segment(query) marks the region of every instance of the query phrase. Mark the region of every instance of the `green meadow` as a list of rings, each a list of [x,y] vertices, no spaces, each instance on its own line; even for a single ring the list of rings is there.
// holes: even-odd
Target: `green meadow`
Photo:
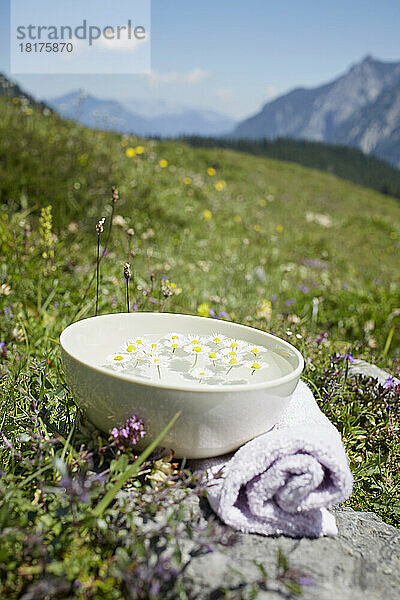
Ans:
[[[373,510],[388,522],[399,525],[399,390],[348,376],[348,364],[355,356],[378,364],[396,376],[400,363],[400,201],[311,168],[225,149],[191,147],[181,142],[148,140],[87,129],[54,115],[48,109],[13,98],[0,98],[0,270],[0,330],[0,427],[1,431],[0,526],[2,538],[0,565],[0,596],[17,599],[45,578],[55,584],[48,597],[120,599],[129,587],[125,572],[138,575],[150,552],[132,514],[153,518],[169,499],[142,477],[134,476],[135,506],[127,511],[123,498],[116,499],[99,518],[93,509],[133,458],[108,445],[107,438],[84,424],[65,384],[59,352],[58,335],[73,320],[94,315],[96,299],[95,277],[97,244],[96,222],[106,216],[105,230],[100,237],[99,313],[126,311],[123,263],[131,264],[130,297],[134,310],[158,310],[217,316],[273,332],[296,345],[306,357],[305,379],[311,383],[321,406],[342,433],[356,482],[350,505],[359,510]],[[163,574],[161,589],[165,598],[186,598],[177,578]],[[157,533],[171,540],[183,517],[171,514],[171,530]],[[152,599],[151,574],[134,597]],[[92,481],[89,474],[105,467],[104,479]],[[111,186],[117,186],[120,198],[112,202]],[[82,488],[88,479],[88,494],[79,493],[78,479]],[[176,485],[182,494],[189,483]],[[205,537],[195,530],[193,540]],[[168,560],[179,563],[178,553]],[[165,298],[165,285],[172,295]]]

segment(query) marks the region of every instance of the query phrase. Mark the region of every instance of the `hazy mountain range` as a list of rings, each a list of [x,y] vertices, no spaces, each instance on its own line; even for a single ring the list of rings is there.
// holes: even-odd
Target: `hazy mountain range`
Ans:
[[[192,109],[169,103],[157,102],[144,102],[136,99],[122,101],[99,99],[91,95],[86,94],[81,91],[76,91],[64,96],[46,100],[49,104],[63,116],[76,120],[89,127],[118,131],[122,133],[133,133],[139,136],[177,137],[185,134],[198,135],[223,135],[231,131],[235,124],[234,120],[215,111],[207,110]]]
[[[400,62],[389,63],[376,60],[369,56],[360,63],[352,67],[343,75],[331,82],[316,88],[308,89],[298,88],[266,104],[259,113],[239,123],[229,137],[253,139],[287,137],[344,144],[358,147],[365,152],[374,154],[400,166]]]
[[[222,137],[230,139],[275,139],[280,137],[311,140],[357,147],[367,154],[374,154],[400,168],[400,62],[383,62],[369,56],[334,80],[315,88],[299,88],[266,103],[259,113],[238,123],[228,116],[211,110],[191,109],[175,103],[159,101],[152,102],[135,99],[110,100],[100,99],[80,91],[75,91],[63,96],[45,100],[48,104],[62,115],[92,127],[145,136],[173,137],[186,136]],[[0,94],[23,95],[31,98],[16,85],[1,75]]]

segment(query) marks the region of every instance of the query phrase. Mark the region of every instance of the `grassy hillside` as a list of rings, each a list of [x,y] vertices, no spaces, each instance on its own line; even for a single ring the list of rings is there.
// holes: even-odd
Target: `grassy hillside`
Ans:
[[[217,147],[230,149],[275,159],[293,162],[330,173],[358,184],[366,186],[385,194],[400,198],[400,170],[387,162],[375,156],[365,154],[359,149],[348,146],[288,138],[266,139],[256,140],[242,139],[232,140],[228,138],[207,138],[195,136],[182,139],[194,147],[205,147],[210,148]]]
[[[400,204],[395,200],[323,173],[293,164],[217,149],[194,149],[177,142],[146,141],[86,129],[47,113],[2,99],[0,158],[1,179],[0,190],[4,215],[27,210],[34,223],[40,207],[52,205],[54,225],[63,247],[55,252],[61,262],[68,247],[68,276],[85,284],[93,267],[96,220],[110,212],[109,189],[114,182],[119,185],[121,199],[115,207],[116,214],[124,218],[122,225],[115,228],[110,256],[104,261],[103,270],[108,277],[119,276],[120,263],[128,259],[130,248],[136,251],[135,267],[142,278],[152,271],[176,280],[183,292],[176,300],[176,309],[195,312],[199,303],[208,302],[216,312],[225,310],[232,319],[255,323],[256,310],[263,298],[272,302],[271,326],[283,329],[282,320],[289,315],[311,332],[329,329],[331,336],[348,342],[359,341],[367,347],[382,352],[393,323],[393,311],[400,306],[399,285]],[[102,310],[109,310],[109,295],[115,296],[116,307],[123,308],[123,292],[103,279]],[[65,319],[76,310],[73,306],[75,285],[66,285],[71,302],[65,308]],[[398,352],[399,338],[395,330],[389,352]],[[13,278],[12,273],[4,266],[3,278]],[[127,234],[129,227],[135,230],[134,237]],[[82,307],[83,313],[92,309],[90,305]]]
[[[356,509],[373,510],[389,523],[399,525],[399,389],[389,382],[385,388],[372,381],[347,377],[352,356],[364,357],[398,373],[400,360],[399,287],[400,202],[321,172],[293,164],[220,149],[195,149],[178,142],[144,140],[84,129],[40,107],[9,98],[0,98],[0,418],[0,598],[63,598],[71,600],[119,600],[123,598],[187,598],[180,577],[186,565],[178,544],[187,543],[194,553],[207,552],[219,529],[202,528],[182,506],[182,498],[195,483],[188,473],[177,472],[171,457],[142,464],[143,471],[152,475],[151,483],[143,474],[129,479],[130,495],[115,495],[135,459],[135,448],[94,430],[80,415],[65,384],[58,343],[59,332],[74,319],[94,314],[95,300],[94,274],[97,244],[96,222],[106,216],[105,231],[100,234],[100,313],[125,310],[124,261],[132,266],[131,297],[134,310],[164,310],[217,315],[277,333],[300,348],[307,361],[303,377],[313,387],[319,405],[341,432],[356,483],[349,504]],[[280,583],[290,592],[301,589],[301,579],[280,564]],[[120,198],[111,203],[111,185],[118,185]]]

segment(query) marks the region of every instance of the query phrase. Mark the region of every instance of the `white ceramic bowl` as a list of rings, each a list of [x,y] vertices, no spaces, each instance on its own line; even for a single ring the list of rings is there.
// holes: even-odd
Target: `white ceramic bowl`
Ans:
[[[60,338],[63,363],[67,382],[78,405],[94,425],[105,432],[124,423],[126,419],[134,414],[143,419],[147,433],[143,441],[144,446],[157,436],[177,412],[181,410],[182,414],[164,439],[163,446],[174,449],[177,457],[200,458],[220,455],[234,450],[247,441],[267,431],[276,424],[298,383],[304,364],[302,355],[289,343],[263,331],[229,322],[187,315],[164,313],[139,313],[112,314],[89,318],[72,324],[63,331]],[[157,334],[161,336],[170,332],[185,333],[195,332],[199,335],[221,334],[275,350],[283,350],[293,370],[277,379],[246,384],[194,386],[189,384],[176,386],[147,381],[136,376],[102,367],[106,356],[117,349],[127,337]]]

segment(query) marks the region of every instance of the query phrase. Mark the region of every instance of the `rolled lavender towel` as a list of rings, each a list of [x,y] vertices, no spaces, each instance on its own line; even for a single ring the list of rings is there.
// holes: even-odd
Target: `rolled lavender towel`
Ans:
[[[317,537],[337,534],[335,519],[325,508],[346,499],[351,495],[353,480],[339,432],[320,410],[309,387],[301,380],[287,408],[278,423],[271,430],[247,443],[233,454],[211,459],[193,461],[191,465],[194,470],[205,471],[204,482],[211,507],[224,522],[237,530],[268,535],[284,534],[293,537]]]

